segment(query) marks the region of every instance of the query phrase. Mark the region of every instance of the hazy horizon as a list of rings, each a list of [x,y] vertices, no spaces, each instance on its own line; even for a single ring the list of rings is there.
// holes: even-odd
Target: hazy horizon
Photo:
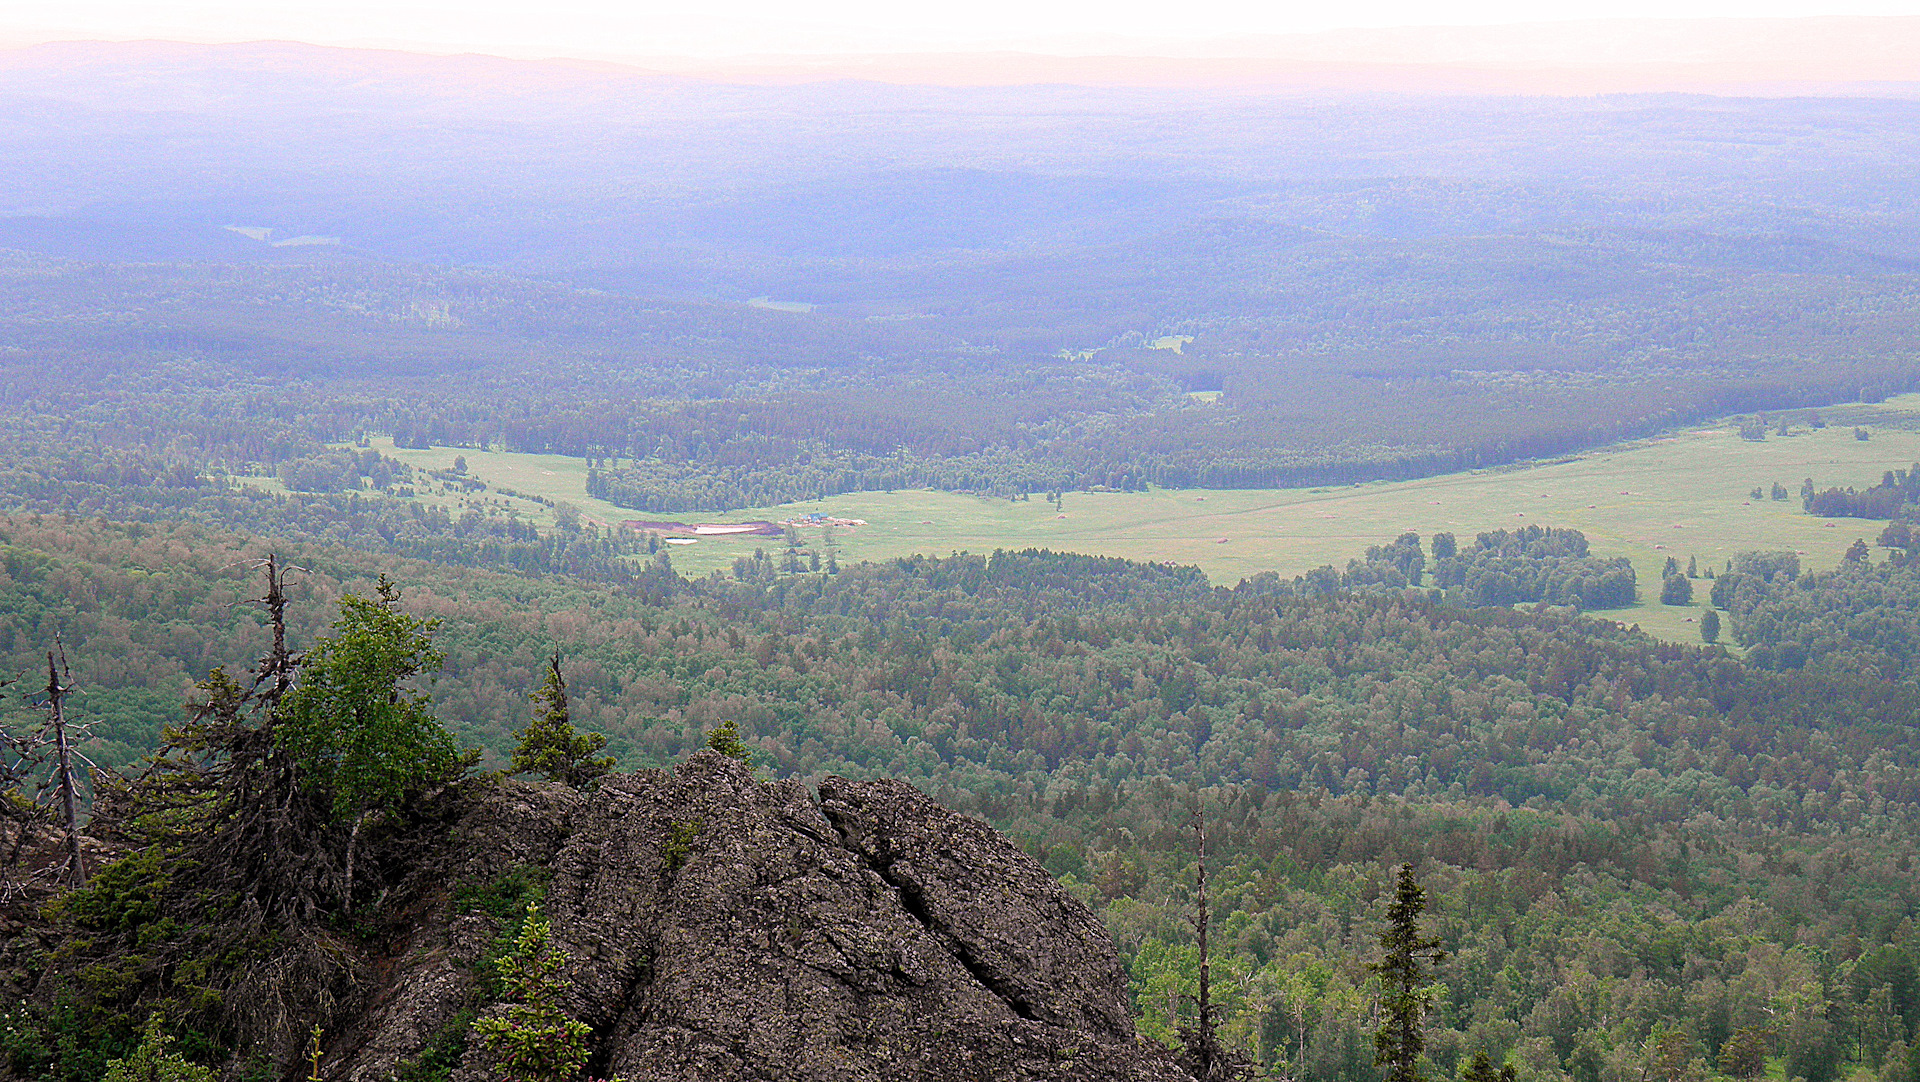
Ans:
[[[979,3],[960,11],[927,12],[850,0],[808,6],[804,17],[768,0],[727,0],[696,13],[641,5],[620,9],[563,0],[534,12],[506,5],[445,5],[436,0],[405,0],[399,3],[293,4],[228,9],[85,0],[45,14],[0,10],[0,48],[75,41],[229,44],[275,41],[438,55],[477,54],[517,59],[606,61],[644,66],[659,62],[1012,53],[1059,57],[1265,58],[1341,62],[1572,64],[1706,60],[1752,53],[1756,39],[1791,38],[1810,27],[1818,39],[1836,25],[1859,22],[1919,23],[1910,5],[1882,0],[1858,0],[1842,9],[1792,0],[1734,3],[1718,0],[1540,5],[1494,0],[1431,5],[1385,0],[1329,8],[1201,2],[1179,6]],[[1868,33],[1859,42],[1868,52],[1920,57],[1907,32],[1886,41]]]
[[[1785,94],[1907,96],[1920,80],[1920,16],[1828,15],[1772,18],[1563,19],[1485,25],[1443,24],[1341,28],[1299,33],[1239,33],[1181,40],[1082,35],[1077,46],[1060,37],[1053,52],[1038,40],[1029,48],[952,47],[866,51],[614,54],[552,53],[531,45],[518,49],[437,49],[423,44],[310,42],[285,37],[201,42],[165,37],[114,40],[101,37],[11,41],[0,23],[0,65],[30,70],[61,49],[211,50],[206,55],[238,56],[287,46],[447,62],[494,61],[559,67],[674,75],[726,82],[774,84],[849,79],[884,83],[964,86],[1048,83],[1087,85],[1550,95],[1667,91],[1773,96]]]

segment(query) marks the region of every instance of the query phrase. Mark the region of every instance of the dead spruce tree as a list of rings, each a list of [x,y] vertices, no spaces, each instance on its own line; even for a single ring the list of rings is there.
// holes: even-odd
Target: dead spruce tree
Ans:
[[[77,786],[73,766],[75,756],[65,713],[65,701],[73,686],[71,675],[65,664],[64,648],[60,647],[60,664],[56,667],[55,652],[47,653],[48,679],[46,687],[48,722],[53,750],[54,776],[53,785],[59,804],[61,822],[65,833],[67,856],[62,871],[63,878],[72,883],[85,882],[86,875],[79,837]]]
[[[1182,1060],[1194,1077],[1205,1082],[1227,1082],[1247,1076],[1250,1066],[1244,1058],[1224,1048],[1217,1037],[1219,1022],[1212,996],[1210,942],[1211,906],[1208,883],[1209,853],[1206,823],[1202,809],[1196,804],[1191,819],[1197,850],[1194,912],[1188,919],[1194,929],[1198,954],[1197,995],[1184,997],[1195,1005],[1195,1021],[1179,1027],[1183,1050]]]
[[[67,704],[75,686],[61,640],[56,636],[54,648],[47,652],[47,677],[39,698],[26,701],[43,715],[40,724],[24,730],[0,732],[0,747],[4,747],[5,762],[0,764],[0,781],[7,793],[7,818],[16,821],[18,829],[7,857],[8,866],[17,865],[36,824],[56,820],[62,829],[64,856],[59,864],[35,871],[27,880],[42,879],[73,886],[86,881],[87,871],[80,841],[80,795],[77,763],[84,764],[90,776],[100,776],[100,768],[77,747],[92,737],[88,723],[73,721]],[[31,797],[21,793],[31,782],[35,787]],[[10,889],[25,882],[9,880]]]

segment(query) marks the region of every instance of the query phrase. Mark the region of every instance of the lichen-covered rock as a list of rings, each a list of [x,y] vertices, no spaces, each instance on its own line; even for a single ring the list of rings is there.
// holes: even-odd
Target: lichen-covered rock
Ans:
[[[903,783],[827,780],[817,797],[799,782],[757,782],[738,762],[701,752],[675,771],[611,776],[590,796],[509,783],[462,825],[448,863],[454,879],[478,883],[525,863],[552,869],[545,906],[555,945],[566,951],[567,1011],[592,1027],[590,1075],[636,1082],[746,1079],[849,1080],[1166,1080],[1188,1079],[1164,1051],[1135,1039],[1125,1001],[1125,980],[1103,927],[1034,861],[982,823],[953,814]],[[369,1012],[330,1059],[327,1077],[372,1082],[394,1071],[433,1040],[431,1029],[477,1003],[474,964],[487,939],[443,902],[386,976]],[[481,1049],[469,1048],[457,1082],[495,1079]]]
[[[978,979],[1021,1017],[1120,1039],[1132,1038],[1133,1030],[1125,994],[1126,980],[1106,930],[1091,911],[1059,887],[1046,871],[985,824],[942,808],[912,787],[897,781],[852,782],[832,777],[821,786],[822,809],[847,844],[900,893],[901,903]]]

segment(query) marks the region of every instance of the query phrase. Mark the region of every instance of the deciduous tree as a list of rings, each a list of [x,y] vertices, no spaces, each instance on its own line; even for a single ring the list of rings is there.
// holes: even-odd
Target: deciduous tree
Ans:
[[[353,822],[345,859],[346,894],[350,906],[355,852],[363,824],[375,812],[396,813],[427,789],[457,779],[471,763],[432,714],[430,694],[413,686],[416,677],[438,670],[445,658],[430,642],[438,621],[420,619],[398,611],[398,588],[382,575],[374,599],[348,594],[340,600],[340,614],[330,631],[307,652],[299,680],[285,696],[275,720],[275,738],[298,762],[302,785],[325,796],[337,818]]]

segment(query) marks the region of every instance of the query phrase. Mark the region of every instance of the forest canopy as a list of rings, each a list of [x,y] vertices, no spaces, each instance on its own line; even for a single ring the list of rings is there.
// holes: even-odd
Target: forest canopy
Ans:
[[[295,546],[293,640],[313,642],[335,601],[387,574],[404,583],[408,619],[439,620],[432,647],[446,657],[433,708],[452,736],[504,766],[553,651],[564,651],[570,715],[630,766],[677,761],[727,721],[756,761],[782,775],[900,776],[1010,832],[1107,917],[1129,966],[1147,1033],[1172,1037],[1163,991],[1191,978],[1194,947],[1183,917],[1190,859],[1183,808],[1198,799],[1216,816],[1217,969],[1235,1047],[1318,1080],[1366,1078],[1364,945],[1400,862],[1421,868],[1448,960],[1427,1053],[1449,1073],[1483,1050],[1532,1076],[1607,1079],[1637,1070],[1660,1032],[1682,1031],[1709,1063],[1743,1033],[1827,1080],[1849,1064],[1892,1070],[1913,1030],[1914,854],[1920,783],[1913,718],[1920,687],[1840,660],[1780,673],[1710,648],[1680,648],[1568,612],[1456,607],[1419,591],[1216,588],[1191,569],[1038,552],[909,559],[763,581],[665,578],[649,590],[485,572],[326,547]],[[184,689],[191,671],[263,650],[265,627],[237,601],[251,589],[235,565],[253,543],[191,526],[159,529],[25,516],[5,521],[9,643],[28,657],[45,628],[64,627],[85,685],[76,709],[123,702],[136,686]],[[129,754],[150,746],[159,700],[125,734]]]

